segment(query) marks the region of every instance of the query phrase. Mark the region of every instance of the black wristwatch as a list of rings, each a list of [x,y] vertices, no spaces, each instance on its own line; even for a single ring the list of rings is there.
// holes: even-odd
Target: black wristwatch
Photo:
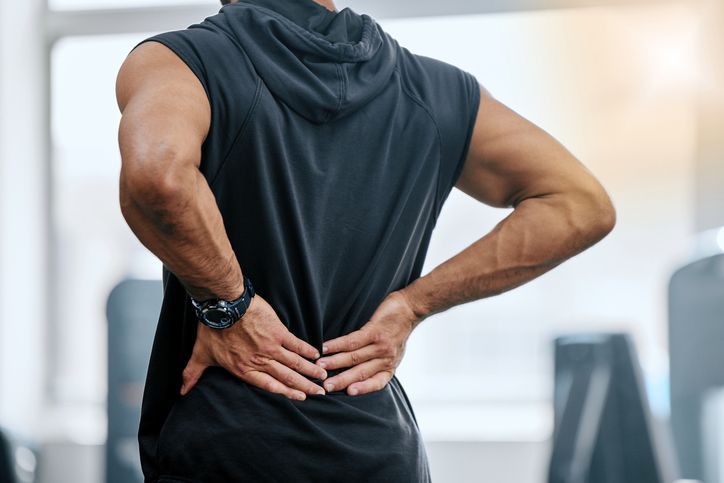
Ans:
[[[217,298],[214,298],[201,302],[196,301],[193,297],[189,296],[197,317],[206,326],[216,329],[223,329],[231,326],[242,318],[249,306],[254,295],[254,289],[248,276],[244,275],[244,290],[240,297],[235,300],[229,301]]]

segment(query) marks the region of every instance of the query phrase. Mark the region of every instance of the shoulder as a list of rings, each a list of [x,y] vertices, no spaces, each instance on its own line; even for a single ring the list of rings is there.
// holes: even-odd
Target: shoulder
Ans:
[[[466,82],[470,82],[472,75],[459,67],[443,60],[411,52],[402,46],[399,65],[401,78],[408,88],[421,98],[427,98],[441,93],[442,90],[453,90],[460,87]]]
[[[205,97],[205,89],[194,69],[190,69],[188,63],[171,48],[162,42],[152,41],[153,37],[143,41],[135,46],[127,56],[120,66],[116,79],[116,95],[121,111],[131,96],[147,93],[156,95],[181,89],[185,93]]]

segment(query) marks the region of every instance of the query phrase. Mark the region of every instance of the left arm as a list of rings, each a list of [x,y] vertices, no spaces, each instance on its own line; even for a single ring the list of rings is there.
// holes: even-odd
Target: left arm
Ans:
[[[200,82],[182,62],[164,46],[155,42],[146,42],[131,52],[119,71],[116,87],[117,100],[122,116],[119,128],[119,144],[122,160],[120,179],[120,206],[127,223],[139,240],[175,274],[191,295],[200,300],[216,297],[235,300],[243,291],[242,272],[225,231],[223,221],[208,183],[200,170],[201,148],[210,127],[210,105]]]
[[[217,297],[229,300],[238,298],[243,291],[243,275],[225,229],[222,217],[206,178],[200,170],[201,148],[210,128],[211,110],[204,88],[189,68],[167,47],[157,42],[145,42],[131,52],[119,71],[116,87],[117,99],[122,115],[119,131],[119,142],[122,160],[120,179],[120,200],[122,213],[133,232],[178,278],[192,296],[200,300]],[[192,354],[183,372],[181,394],[185,395],[198,381],[207,366],[219,365],[249,384],[299,400],[324,390],[301,375],[324,378],[327,372],[305,359],[319,357],[316,349],[290,332],[271,306],[257,292],[241,320],[226,329],[212,329],[197,321],[197,333]]]

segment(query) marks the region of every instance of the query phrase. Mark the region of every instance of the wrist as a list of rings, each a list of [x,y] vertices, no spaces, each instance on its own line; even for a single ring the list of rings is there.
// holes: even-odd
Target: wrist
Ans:
[[[244,291],[244,280],[243,275],[239,283],[227,289],[221,290],[216,297],[225,300],[229,300],[229,301],[238,299],[242,295]]]
[[[238,299],[242,294],[244,290],[244,279],[241,275],[239,281],[229,285],[215,289],[197,288],[187,288],[188,294],[197,301],[202,302],[211,299],[220,299],[229,301]]]
[[[421,322],[431,314],[424,302],[424,299],[418,285],[414,282],[398,291],[400,292],[406,300],[408,305],[416,319],[413,323],[413,328],[417,326]]]
[[[200,301],[191,296],[191,301],[197,318],[205,324],[214,329],[222,329],[230,327],[239,321],[245,314],[252,304],[255,293],[253,285],[248,277],[243,277],[244,287],[239,296],[231,295],[232,298],[225,298],[216,296],[210,299]]]

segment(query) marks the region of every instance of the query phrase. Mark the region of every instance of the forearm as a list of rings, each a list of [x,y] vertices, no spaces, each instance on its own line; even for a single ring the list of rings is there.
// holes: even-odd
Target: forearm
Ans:
[[[592,245],[605,236],[612,229],[614,213],[606,204],[592,204],[593,208],[581,213],[577,200],[560,196],[551,195],[547,197],[530,198],[519,203],[514,211],[497,225],[492,231],[402,290],[419,319],[418,323],[429,316],[460,304],[499,294],[519,286],[539,276]]]
[[[163,183],[155,184],[140,182],[136,176],[122,172],[120,185],[121,210],[129,226],[141,242],[162,261],[167,268],[176,275],[189,293],[199,300],[215,297],[230,299],[238,297],[243,290],[243,275],[228,238],[214,197],[202,173],[196,168],[180,170]]]

